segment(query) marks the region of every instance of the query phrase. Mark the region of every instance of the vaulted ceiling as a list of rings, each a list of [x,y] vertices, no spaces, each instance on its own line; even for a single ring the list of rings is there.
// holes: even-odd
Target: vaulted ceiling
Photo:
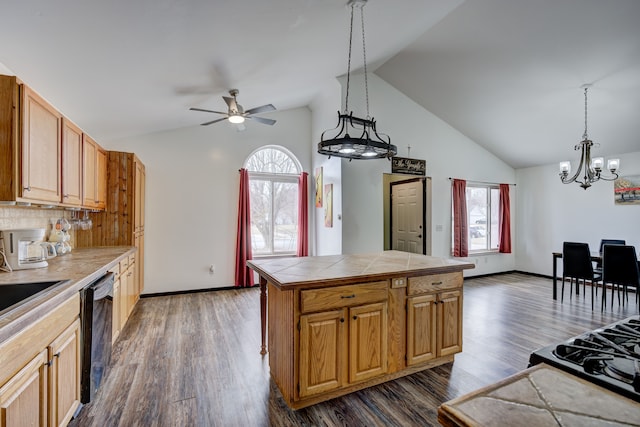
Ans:
[[[308,105],[325,83],[346,72],[349,11],[344,0],[139,0],[61,0],[0,0],[0,64],[24,80],[95,138],[103,140],[195,125],[213,117],[188,110],[189,106],[218,110],[226,108],[221,98],[231,87],[240,89],[239,101],[247,108],[272,102],[279,110]],[[636,0],[369,0],[365,8],[367,60],[376,74],[427,109],[516,168],[576,159],[572,146],[580,140],[584,129],[584,101],[581,86],[589,82],[589,136],[600,145],[593,150],[603,156],[640,150],[640,2]],[[354,55],[354,69],[363,64],[359,55]]]

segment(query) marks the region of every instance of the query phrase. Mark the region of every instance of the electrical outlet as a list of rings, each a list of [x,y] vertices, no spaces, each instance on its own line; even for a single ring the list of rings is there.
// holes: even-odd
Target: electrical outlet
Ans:
[[[211,266],[210,264],[209,270],[209,274],[212,275],[215,273],[215,266],[213,263]]]

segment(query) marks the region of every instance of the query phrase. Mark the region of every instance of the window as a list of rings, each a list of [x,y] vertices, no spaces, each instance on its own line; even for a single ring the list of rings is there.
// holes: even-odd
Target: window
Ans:
[[[499,244],[499,207],[500,193],[499,186],[495,185],[487,185],[467,183],[466,189],[466,193],[468,232],[469,230],[468,243],[469,253],[480,252],[497,251]]]
[[[275,146],[266,146],[257,150],[249,156],[245,163],[249,176],[250,203],[251,213],[251,236],[253,256],[280,255],[291,255],[296,253],[298,226],[298,179],[301,172],[301,167],[295,156],[283,147]]]

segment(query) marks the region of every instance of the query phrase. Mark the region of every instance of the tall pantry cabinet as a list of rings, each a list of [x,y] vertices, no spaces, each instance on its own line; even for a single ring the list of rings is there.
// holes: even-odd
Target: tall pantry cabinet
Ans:
[[[133,294],[134,304],[144,289],[144,221],[145,213],[144,209],[145,191],[145,166],[135,154],[125,152],[107,151],[107,172],[108,170],[106,208],[104,212],[91,213],[93,224],[92,230],[77,231],[77,245],[81,247],[102,246],[135,246],[138,250],[135,257],[135,263],[136,267],[133,273],[134,279],[129,281],[130,289],[126,292]]]

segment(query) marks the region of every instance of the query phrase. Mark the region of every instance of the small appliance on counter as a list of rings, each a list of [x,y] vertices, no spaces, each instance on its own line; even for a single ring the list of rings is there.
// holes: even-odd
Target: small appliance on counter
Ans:
[[[6,271],[47,267],[47,251],[43,245],[45,234],[45,228],[38,228],[34,229],[27,229],[5,230],[0,231],[0,240],[3,257],[0,261],[7,265],[3,268]]]

